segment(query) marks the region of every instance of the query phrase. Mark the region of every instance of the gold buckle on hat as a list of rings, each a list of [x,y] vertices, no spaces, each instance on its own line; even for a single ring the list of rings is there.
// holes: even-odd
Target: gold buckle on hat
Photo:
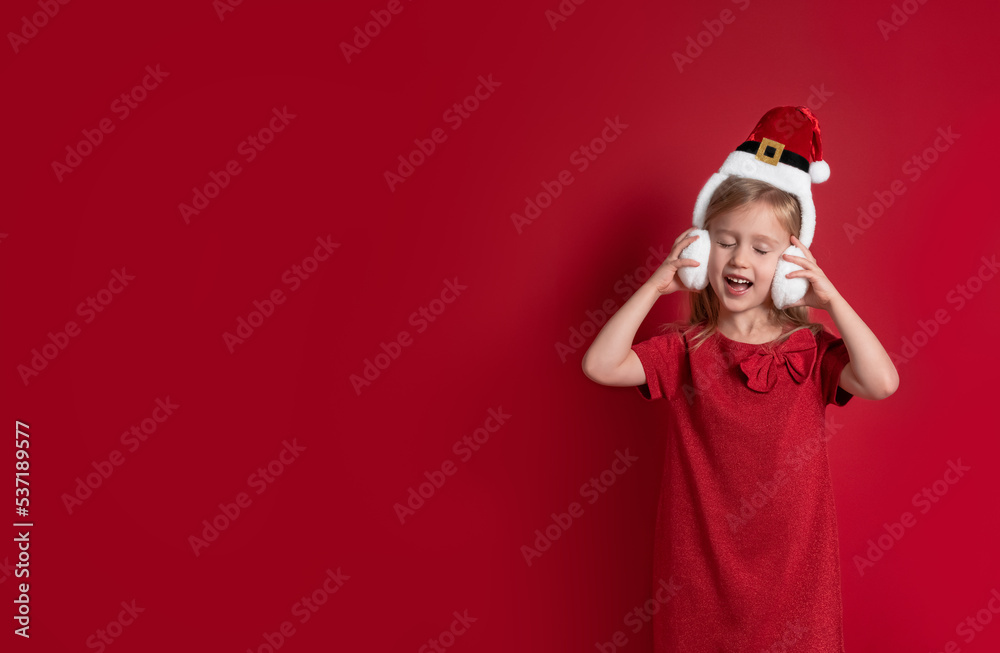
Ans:
[[[775,141],[767,138],[763,138],[756,153],[756,158],[761,161],[776,166],[779,162],[784,148],[784,144]],[[765,152],[769,148],[774,148],[776,152],[771,156],[766,156]]]

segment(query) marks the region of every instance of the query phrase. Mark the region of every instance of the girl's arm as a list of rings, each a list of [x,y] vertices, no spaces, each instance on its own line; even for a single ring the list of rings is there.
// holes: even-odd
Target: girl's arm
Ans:
[[[809,287],[803,299],[787,306],[808,306],[828,311],[837,327],[846,346],[851,360],[841,371],[839,385],[852,394],[870,400],[885,399],[894,393],[899,383],[898,373],[889,356],[875,335],[834,287],[823,271],[819,267],[814,256],[795,236],[791,236],[791,243],[803,250],[804,257],[782,254],[785,259],[797,264],[803,268],[786,274],[787,278],[804,277],[809,281]]]
[[[640,360],[631,347],[638,328],[660,294],[647,280],[605,324],[585,354],[582,363],[583,372],[588,378],[603,385],[620,386],[640,385],[646,382],[646,376]]]
[[[839,385],[852,394],[870,400],[884,399],[892,395],[898,387],[899,381],[898,373],[888,354],[874,334],[843,297],[837,293],[831,299],[828,310],[847,348],[851,361],[842,369]]]
[[[583,373],[592,380],[603,385],[619,386],[640,385],[646,382],[646,376],[640,360],[631,347],[638,328],[660,295],[670,294],[679,290],[688,290],[675,273],[679,267],[701,265],[695,260],[678,258],[680,252],[698,237],[686,235],[697,228],[692,226],[677,238],[668,257],[650,277],[605,324],[585,354],[582,363]]]

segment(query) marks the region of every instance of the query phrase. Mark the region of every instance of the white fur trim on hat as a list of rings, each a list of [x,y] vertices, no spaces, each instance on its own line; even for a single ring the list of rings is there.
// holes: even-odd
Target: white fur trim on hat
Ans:
[[[699,194],[695,205],[693,219],[693,225],[700,229],[704,229],[704,222],[707,208],[712,196],[721,183],[729,176],[728,174],[714,173],[703,187]]]
[[[700,193],[696,202],[693,219],[693,225],[704,229],[705,212],[712,195],[721,183],[729,176],[737,176],[757,179],[768,183],[797,197],[801,210],[801,226],[799,239],[807,248],[811,246],[815,230],[816,217],[811,191],[812,178],[810,174],[792,166],[782,163],[772,165],[758,160],[754,154],[741,151],[733,151],[727,157],[718,173],[713,174]]]

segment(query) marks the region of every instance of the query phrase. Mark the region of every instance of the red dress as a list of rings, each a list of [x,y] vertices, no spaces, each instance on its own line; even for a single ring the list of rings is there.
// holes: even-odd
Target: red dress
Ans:
[[[826,405],[844,406],[853,395],[838,386],[841,369],[850,361],[844,341],[823,330],[816,338],[808,329],[800,329],[770,353],[763,346],[738,342],[715,332],[691,355],[680,327],[631,346],[645,369],[647,382],[636,387],[645,400],[665,399],[663,432],[667,440],[657,516],[653,588],[662,587],[661,580],[675,588],[652,618],[656,653],[796,651],[843,653],[841,586],[837,522],[826,445],[833,431],[825,428]]]

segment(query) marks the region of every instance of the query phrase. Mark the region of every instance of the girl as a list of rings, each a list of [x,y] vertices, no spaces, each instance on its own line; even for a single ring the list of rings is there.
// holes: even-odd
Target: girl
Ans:
[[[699,291],[684,285],[677,270],[702,264],[680,253],[697,238],[695,226],[678,236],[667,259],[604,326],[583,358],[583,371],[592,381],[609,386],[635,386],[646,400],[666,399],[663,429],[668,436],[657,518],[654,586],[662,579],[680,588],[653,617],[656,652],[770,651],[843,652],[839,551],[835,509],[826,451],[825,406],[843,406],[854,396],[876,401],[891,396],[898,386],[898,375],[884,347],[830,281],[800,238],[802,226],[802,198],[759,179],[730,175],[709,194],[703,225],[708,233],[707,286]],[[658,297],[682,290],[689,292],[690,319],[665,325],[662,334],[632,345],[638,327]],[[778,310],[770,293],[780,258],[801,266],[786,276],[808,279],[808,289],[800,300]],[[809,320],[808,307],[828,311],[842,336],[838,338]],[[805,256],[784,252],[794,244]]]

